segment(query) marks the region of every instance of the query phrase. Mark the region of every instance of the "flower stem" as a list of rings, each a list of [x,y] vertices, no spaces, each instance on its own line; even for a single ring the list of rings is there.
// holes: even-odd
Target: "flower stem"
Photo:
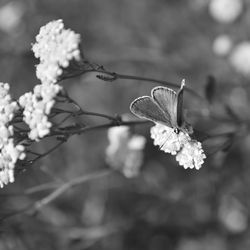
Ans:
[[[105,81],[109,81],[111,82],[118,79],[129,80],[135,80],[154,83],[165,85],[169,87],[175,88],[179,88],[181,86],[178,84],[162,80],[160,80],[152,78],[138,76],[123,74],[121,74],[114,72],[109,71],[103,68],[105,67],[101,66],[97,66],[87,70],[85,69],[74,75],[66,77],[66,78],[63,79],[75,77],[81,75],[88,73],[98,73],[97,78],[98,78]],[[185,87],[186,90],[193,95],[204,102],[206,101],[204,97],[201,96],[189,87]]]
[[[135,80],[149,82],[156,83],[168,86],[169,87],[175,88],[179,88],[181,86],[178,84],[162,80],[160,80],[152,78],[137,76],[132,75],[120,74],[113,72],[108,71],[103,69],[94,69],[89,71],[90,72],[106,74],[112,77],[112,78],[109,79],[108,77],[106,80],[109,81],[113,81],[118,79],[131,80]],[[185,88],[188,92],[192,94],[198,98],[204,101],[204,98],[197,93],[195,91],[188,87],[185,87]],[[101,77],[100,77],[96,76],[101,79],[103,78]],[[104,76],[103,80],[105,80],[105,76]]]

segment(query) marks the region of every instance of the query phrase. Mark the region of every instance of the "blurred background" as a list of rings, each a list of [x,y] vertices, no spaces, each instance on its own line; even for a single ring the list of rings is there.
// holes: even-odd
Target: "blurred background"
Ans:
[[[0,249],[54,249],[161,250],[165,249],[188,250],[223,250],[232,249],[245,250],[250,249],[249,211],[250,203],[250,177],[249,94],[250,60],[250,2],[237,0],[160,0],[156,1],[142,0],[135,1],[117,0],[102,1],[94,0],[0,0],[0,81],[10,83],[12,95],[17,98],[22,94],[33,89],[39,82],[36,77],[34,65],[38,63],[30,50],[40,27],[52,20],[63,19],[66,27],[81,34],[84,54],[90,61],[104,65],[108,70],[120,73],[153,78],[179,83],[185,78],[188,86],[203,96],[209,96],[210,105],[205,103],[186,92],[184,102],[189,114],[187,117],[197,130],[207,133],[240,132],[232,138],[215,138],[204,145],[209,156],[200,170],[183,170],[171,155],[166,154],[154,147],[149,133],[150,125],[136,126],[134,132],[145,136],[147,140],[141,172],[137,177],[128,180],[119,171],[94,179],[70,189],[57,199],[41,209],[35,215],[25,213],[1,220],[0,241]],[[109,168],[105,162],[105,150],[108,144],[106,130],[100,130],[73,137],[67,143],[52,154],[38,162],[27,171],[17,176],[16,181],[0,190],[1,206],[0,212],[2,219],[8,214],[19,210],[48,195],[51,191],[31,192],[32,188],[42,184],[55,181],[66,182],[78,176],[104,170]],[[129,113],[129,104],[136,97],[149,94],[153,84],[144,82],[120,80],[111,83],[98,80],[92,74],[61,82],[69,95],[79,103],[83,109],[112,115]],[[215,83],[216,90],[206,94],[205,90],[212,78]],[[88,124],[102,124],[103,120],[86,117]],[[37,151],[42,152],[46,151],[46,144],[38,143]],[[224,139],[230,147],[217,150]]]

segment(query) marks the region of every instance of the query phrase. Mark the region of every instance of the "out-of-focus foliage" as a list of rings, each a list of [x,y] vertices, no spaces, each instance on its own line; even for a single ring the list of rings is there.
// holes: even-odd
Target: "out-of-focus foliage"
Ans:
[[[250,159],[249,110],[249,79],[235,70],[229,60],[231,54],[220,56],[213,51],[214,40],[221,34],[227,34],[232,41],[232,51],[237,44],[249,40],[250,6],[249,1],[244,1],[244,10],[234,22],[229,24],[217,23],[209,13],[209,0],[163,0],[155,1],[143,0],[137,1],[115,0],[106,1],[90,0],[18,0],[14,1],[4,0],[0,2],[0,81],[9,82],[16,97],[33,88],[37,82],[34,65],[38,63],[31,52],[31,46],[40,27],[48,22],[59,18],[63,19],[66,26],[81,34],[84,53],[91,61],[102,64],[112,71],[178,82],[184,77],[188,86],[203,96],[208,74],[216,78],[216,92],[212,95],[209,89],[207,95],[212,103],[208,105],[214,116],[209,115],[208,106],[186,92],[183,105],[189,109],[187,117],[196,129],[204,133],[219,133],[238,130],[239,135],[228,138],[223,137],[208,141],[206,145],[209,156],[204,165],[199,171],[185,170],[177,164],[173,158],[154,147],[149,137],[149,125],[137,126],[134,131],[148,138],[145,153],[145,161],[140,175],[133,179],[127,179],[117,172],[101,177],[72,188],[57,199],[34,214],[24,213],[1,221],[0,249],[128,249],[159,250],[163,249],[194,250],[206,249],[213,250],[241,249],[246,250],[250,248],[249,233]],[[78,176],[103,170],[108,167],[105,163],[105,149],[108,143],[105,129],[74,137],[65,145],[18,176],[15,183],[8,186],[0,191],[1,203],[0,207],[1,219],[11,213],[19,210],[48,195],[52,189],[35,193],[33,188],[44,183],[54,182],[63,183]],[[138,96],[149,94],[153,84],[142,82],[121,80],[109,83],[100,81],[91,74],[61,82],[72,97],[86,110],[110,114],[129,113],[129,103]],[[45,151],[51,145],[49,141],[37,147],[38,152]],[[90,124],[102,123],[101,119],[86,117],[85,120]],[[224,151],[216,150],[225,141]]]

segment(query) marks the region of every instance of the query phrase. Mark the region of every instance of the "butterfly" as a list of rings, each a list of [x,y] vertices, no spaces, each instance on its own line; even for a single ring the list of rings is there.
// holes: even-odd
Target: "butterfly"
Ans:
[[[185,84],[185,80],[182,81],[180,88],[177,92],[169,88],[162,86],[157,86],[151,90],[151,96],[143,96],[136,99],[131,103],[130,108],[131,112],[138,117],[146,119],[154,122],[160,124],[167,126],[174,129],[177,134],[181,131],[185,133],[192,134],[192,129],[191,125],[186,122],[183,117],[183,97]]]

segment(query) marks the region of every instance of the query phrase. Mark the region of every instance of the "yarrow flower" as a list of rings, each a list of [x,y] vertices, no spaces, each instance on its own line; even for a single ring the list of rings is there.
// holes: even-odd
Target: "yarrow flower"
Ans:
[[[32,47],[35,57],[40,59],[40,63],[37,67],[36,73],[39,80],[40,79],[42,83],[53,83],[57,82],[58,78],[63,74],[63,69],[69,67],[71,61],[81,61],[81,53],[79,49],[80,41],[80,35],[69,29],[65,29],[64,25],[62,20],[55,20],[57,21],[52,21],[40,28],[40,32],[36,37],[36,43]]]
[[[209,6],[209,11],[212,17],[217,21],[223,23],[231,23],[235,21],[243,11],[243,1],[241,0],[211,0]]]
[[[31,130],[29,134],[30,139],[38,141],[45,136],[49,134],[52,123],[47,119],[55,102],[55,98],[62,88],[62,87],[56,84],[41,84],[35,86],[33,93],[31,92],[26,93],[19,98],[19,102],[20,106],[24,108],[23,112],[24,120]]]
[[[194,168],[198,170],[199,170],[204,162],[204,160],[206,157],[202,148],[201,143],[195,140],[189,140],[184,144],[180,152],[177,154],[176,159],[179,163],[179,165],[183,166],[185,169],[189,168],[193,169]]]
[[[235,70],[244,75],[249,77],[250,75],[250,42],[246,41],[237,45],[233,50],[230,56],[229,60],[231,64],[235,69]]]
[[[167,153],[174,155],[178,152],[186,141],[190,140],[190,139],[189,135],[184,133],[180,131],[179,134],[175,133],[174,129],[160,124],[157,124],[151,128],[151,137],[154,141],[154,145],[155,145],[159,146],[161,150]]]
[[[18,109],[18,106],[16,102],[12,100],[11,96],[9,94],[9,85],[6,83],[0,83],[0,188],[7,184],[14,182],[14,171],[15,165],[18,160],[23,160],[26,156],[24,152],[25,149],[23,145],[17,144],[17,146],[13,139],[14,135],[14,131],[13,126],[9,124],[14,117],[15,113]]]
[[[173,155],[176,155],[176,160],[180,163],[178,164],[182,166],[186,169],[189,168],[193,169],[194,168],[198,170],[202,165],[206,157],[202,148],[201,143],[197,141],[192,139],[188,134],[181,131],[180,130],[177,134],[174,129],[160,124],[156,123],[156,125],[151,128],[151,137],[154,141],[154,145],[160,146],[160,150]]]
[[[130,135],[129,127],[125,126],[120,126],[118,127],[113,127],[108,130],[108,135],[109,145],[106,150],[106,162],[113,168],[122,172],[125,176],[129,178],[134,177],[138,175],[143,161],[143,150],[145,146],[146,141],[145,137],[138,135]]]

